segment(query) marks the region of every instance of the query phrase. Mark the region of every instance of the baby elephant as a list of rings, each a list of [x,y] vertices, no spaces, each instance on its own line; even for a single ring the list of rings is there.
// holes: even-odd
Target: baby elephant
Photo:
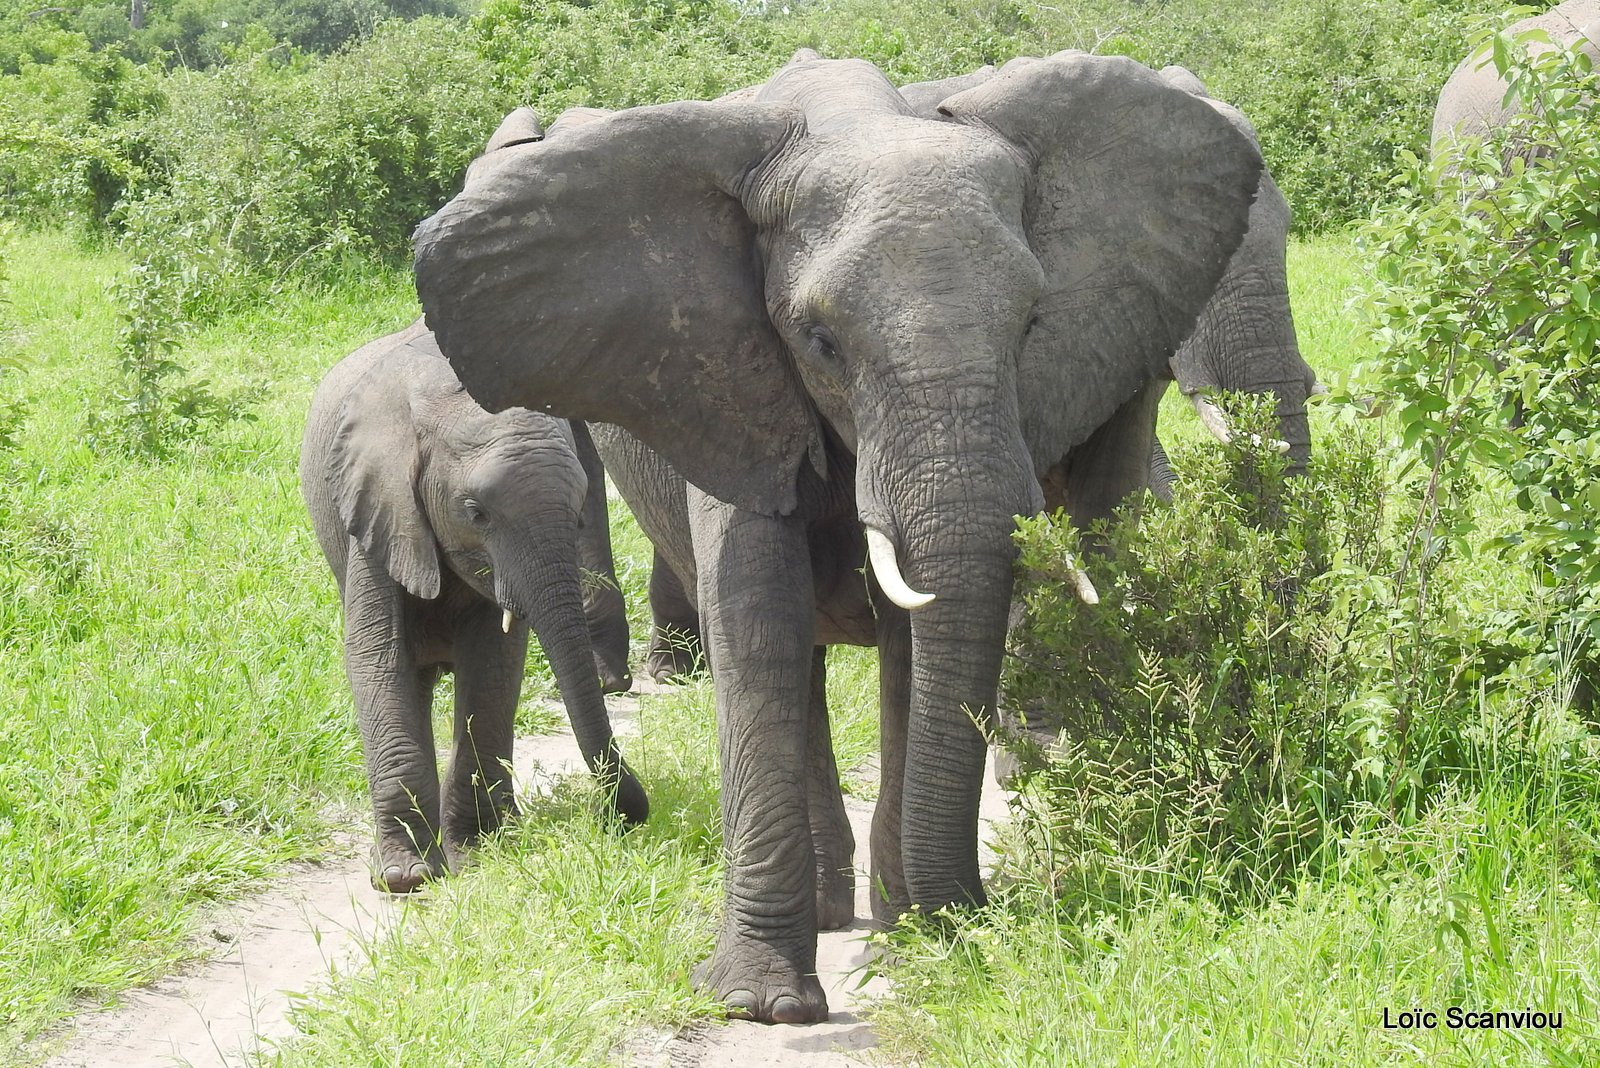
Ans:
[[[619,753],[604,705],[584,614],[579,563],[580,518],[588,487],[578,443],[593,450],[580,426],[523,408],[490,415],[471,401],[421,322],[363,347],[333,367],[313,396],[301,457],[301,483],[318,539],[342,592],[346,668],[356,707],[378,832],[373,885],[392,893],[405,893],[459,865],[467,849],[515,812],[510,774],[514,714],[522,679],[530,623],[549,659],[584,758],[608,788],[615,811],[631,824],[647,818],[647,796]],[[441,799],[431,721],[432,689],[444,670],[455,671],[454,741]]]

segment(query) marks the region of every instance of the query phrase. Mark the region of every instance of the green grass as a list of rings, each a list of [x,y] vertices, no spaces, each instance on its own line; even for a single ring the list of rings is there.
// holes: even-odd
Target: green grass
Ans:
[[[116,255],[85,252],[61,236],[15,237],[7,250],[11,312],[31,412],[16,452],[0,455],[5,501],[0,634],[0,1047],[11,1048],[84,997],[91,1002],[161,974],[192,949],[182,941],[200,903],[266,885],[281,862],[323,850],[330,806],[352,803],[364,781],[340,664],[336,594],[304,516],[295,471],[300,426],[312,383],[340,354],[413,315],[403,277],[386,277],[327,293],[296,295],[196,336],[177,357],[197,375],[264,388],[256,423],[238,423],[162,465],[95,455],[81,441],[85,417],[105,403],[118,374],[112,350],[116,319],[105,288],[123,265]]]
[[[1128,913],[1062,921],[1053,902],[1020,885],[945,935],[892,936],[902,961],[892,973],[902,995],[874,1017],[889,1053],[928,1066],[1055,1065],[1574,1065],[1595,1063],[1600,995],[1600,915],[1592,862],[1572,856],[1571,826],[1551,794],[1542,804],[1509,783],[1471,798],[1449,797],[1412,826],[1401,827],[1375,814],[1341,846],[1337,870],[1262,908],[1226,916],[1201,895],[1177,895]],[[1563,1012],[1560,1031],[1449,1029],[1444,1016],[1449,1009]],[[1391,1030],[1381,1026],[1385,1007],[1392,1016],[1419,1008],[1439,1013],[1437,1030]],[[1011,1026],[1024,1011],[1028,1027]],[[1596,802],[1591,782],[1585,804]]]
[[[642,740],[629,744],[629,758],[652,794],[652,819],[643,827],[622,835],[596,818],[586,776],[562,779],[553,797],[532,800],[517,825],[481,851],[475,868],[434,888],[395,935],[370,948],[370,967],[298,1005],[294,1019],[305,1036],[271,1061],[282,1068],[317,1065],[573,1065],[605,1062],[609,1050],[642,1022],[670,1028],[713,1011],[713,1005],[690,990],[689,969],[710,950],[720,898],[720,817],[716,779],[714,716],[708,680],[644,702]]]
[[[330,819],[365,820],[359,749],[341,671],[335,593],[304,518],[294,472],[299,433],[311,387],[336,358],[416,314],[404,275],[353,277],[335,291],[297,292],[189,338],[177,360],[222,388],[260,387],[257,422],[233,424],[161,465],[96,456],[81,441],[83,424],[115,382],[114,313],[104,291],[122,261],[50,235],[13,237],[6,260],[31,412],[18,450],[0,454],[6,500],[0,514],[0,858],[0,1046],[15,1047],[85,996],[94,1002],[171,969],[200,904],[262,886],[285,860],[317,854]],[[930,1066],[1036,1064],[1585,1064],[1600,1009],[1600,879],[1592,860],[1596,785],[1557,761],[1545,777],[1479,776],[1500,786],[1450,797],[1410,823],[1374,813],[1338,849],[1338,864],[1262,908],[1227,913],[1192,892],[1089,917],[1065,912],[1023,881],[1001,886],[995,905],[944,931],[896,935],[895,995],[875,1016],[890,1056]],[[401,929],[368,947],[369,967],[300,1003],[302,1037],[275,1057],[279,1065],[605,1064],[639,1024],[673,1028],[716,1011],[689,988],[688,969],[710,949],[721,882],[714,709],[704,681],[643,702],[641,739],[629,747],[657,813],[647,827],[619,836],[595,819],[583,777],[571,778],[483,851],[479,867],[432,890]],[[1304,353],[1325,379],[1335,380],[1371,353],[1347,301],[1363,272],[1348,239],[1319,237],[1291,247],[1291,287]],[[876,666],[870,651],[843,650],[830,660],[830,703],[841,766],[858,769],[876,749]],[[1380,1012],[1454,1005],[1562,1010],[1567,1027],[1553,1034],[1384,1031]],[[644,650],[649,550],[621,506],[613,504],[614,537],[638,660]],[[1478,565],[1461,582],[1464,605],[1493,606],[1507,585]],[[1164,413],[1164,433],[1187,435],[1194,417],[1182,405]],[[846,774],[848,791],[871,797],[871,777]],[[531,690],[552,692],[535,654]],[[1586,729],[1570,723],[1571,746],[1591,745]]]

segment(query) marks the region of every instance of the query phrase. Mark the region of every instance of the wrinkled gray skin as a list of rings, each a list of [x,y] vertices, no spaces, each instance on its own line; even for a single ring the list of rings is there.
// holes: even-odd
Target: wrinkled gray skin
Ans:
[[[1505,124],[1516,111],[1505,106],[1506,83],[1499,77],[1489,52],[1483,49],[1463,59],[1450,76],[1440,93],[1432,124],[1432,145],[1436,155],[1453,136],[1483,137],[1492,129]],[[1581,39],[1587,42],[1584,51],[1600,65],[1600,0],[1567,0],[1543,13],[1514,23],[1508,30],[1514,35],[1533,30],[1543,30],[1556,44],[1569,45]]]
[[[470,847],[515,812],[510,776],[513,718],[522,681],[530,622],[550,663],[588,766],[611,787],[614,809],[629,823],[643,822],[649,810],[644,792],[617,749],[604,704],[583,611],[579,569],[580,518],[590,489],[574,434],[565,421],[519,408],[491,415],[471,401],[421,322],[364,346],[332,368],[313,396],[301,457],[301,485],[320,545],[340,585],[345,629],[345,663],[355,702],[376,823],[374,886],[392,893],[406,893],[462,864]],[[455,672],[455,736],[441,795],[431,723],[431,697],[438,678],[446,670]],[[502,630],[503,609],[516,616],[508,632]]]
[[[1147,480],[1155,407],[1168,366],[1243,235],[1261,163],[1254,147],[1210,107],[1129,60],[1074,55],[1013,62],[993,78],[945,100],[938,119],[919,118],[876,67],[802,54],[746,99],[630,109],[553,131],[544,142],[488,155],[460,195],[417,231],[417,282],[429,322],[469,391],[491,410],[521,403],[622,428],[635,439],[637,470],[600,434],[606,465],[650,537],[676,567],[690,562],[718,707],[727,878],[722,933],[696,979],[741,1015],[779,1023],[821,1020],[827,1005],[814,973],[817,926],[849,913],[847,836],[828,742],[822,645],[846,642],[879,646],[883,781],[872,835],[873,879],[885,888],[878,915],[984,901],[977,860],[977,817],[985,744],[975,723],[994,703],[1012,585],[1014,515],[1064,505],[1077,523],[1103,516]],[[911,612],[888,602],[889,569],[862,580],[868,526],[893,544],[906,583],[936,598]],[[689,480],[683,495],[639,493],[662,461]]]
[[[1274,394],[1277,398],[1278,437],[1289,444],[1287,473],[1303,473],[1311,453],[1306,398],[1316,385],[1315,374],[1300,354],[1288,295],[1286,253],[1292,211],[1269,172],[1263,169],[1251,213],[1249,229],[1191,335],[1171,360],[1171,373],[1183,393],[1192,400],[1220,391]],[[982,83],[995,75],[993,67],[986,67],[956,78],[901,86],[900,92],[916,113],[933,118],[940,103],[950,94]],[[1205,100],[1253,143],[1259,143],[1254,128],[1236,108],[1210,97],[1199,78],[1182,66],[1168,66],[1159,73],[1171,84]],[[1174,477],[1159,439],[1152,451],[1150,485],[1159,497],[1169,500]]]
[[[1191,335],[1171,360],[1171,370],[1181,391],[1192,399],[1220,391],[1274,394],[1277,398],[1278,438],[1289,444],[1287,474],[1303,473],[1309,460],[1310,439],[1305,400],[1317,387],[1315,375],[1300,353],[1289,300],[1286,258],[1292,211],[1269,172],[1264,169],[1250,213],[1250,228]],[[694,669],[699,645],[698,622],[691,597],[684,596],[681,581],[657,552],[649,591],[654,626],[646,672],[660,682]],[[993,78],[995,67],[985,66],[964,76],[901,86],[899,92],[916,114],[933,120],[943,99]],[[1168,66],[1159,73],[1170,83],[1206,101],[1259,146],[1255,130],[1238,109],[1210,97],[1199,78],[1182,66]],[[1149,486],[1162,500],[1170,500],[1175,475],[1159,438],[1153,445]]]

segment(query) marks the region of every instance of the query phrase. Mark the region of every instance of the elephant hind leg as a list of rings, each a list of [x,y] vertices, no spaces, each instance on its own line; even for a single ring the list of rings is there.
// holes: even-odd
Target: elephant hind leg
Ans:
[[[807,727],[807,807],[816,864],[817,923],[820,930],[834,930],[849,926],[854,918],[855,871],[854,866],[855,840],[843,802],[838,770],[832,744],[826,696],[826,647],[817,646],[814,653],[811,682],[811,702]]]
[[[646,663],[646,673],[657,682],[666,682],[675,677],[692,674],[704,666],[698,613],[688,598],[681,580],[660,553],[655,553],[649,585],[649,600],[652,616],[652,635]]]

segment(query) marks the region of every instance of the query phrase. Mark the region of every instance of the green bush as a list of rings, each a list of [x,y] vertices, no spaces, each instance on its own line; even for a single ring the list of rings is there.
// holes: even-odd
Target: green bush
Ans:
[[[1600,270],[1600,141],[1593,110],[1600,80],[1586,55],[1554,49],[1530,58],[1519,43],[1501,34],[1492,37],[1493,60],[1525,105],[1524,115],[1483,142],[1468,140],[1434,163],[1407,155],[1391,209],[1378,216],[1365,234],[1378,259],[1371,300],[1380,321],[1383,353],[1366,382],[1395,406],[1407,455],[1426,485],[1415,536],[1419,552],[1444,541],[1464,553],[1483,540],[1504,564],[1530,573],[1556,603],[1509,617],[1505,629],[1517,639],[1535,644],[1553,669],[1575,660],[1579,703],[1593,708],[1600,669],[1600,441],[1594,433],[1600,422],[1600,301],[1593,293]],[[1474,517],[1472,493],[1482,483],[1513,504],[1516,514],[1498,538],[1487,538]]]
[[[159,122],[156,136],[172,168],[164,186],[124,204],[117,217],[136,258],[175,257],[195,280],[182,306],[185,315],[206,315],[240,296],[258,295],[293,277],[333,277],[350,261],[408,262],[411,231],[459,188],[460,176],[510,105],[490,87],[487,67],[468,47],[465,30],[455,22],[425,19],[384,24],[373,37],[337,57],[285,67],[264,58],[189,77]]]
[[[1385,799],[1401,753],[1393,709],[1362,700],[1371,684],[1366,646],[1355,639],[1383,629],[1382,576],[1392,568],[1390,543],[1380,536],[1392,520],[1381,460],[1370,437],[1339,436],[1321,445],[1306,478],[1284,479],[1282,457],[1243,445],[1177,452],[1182,484],[1170,507],[1152,505],[1091,532],[1111,548],[1110,555],[1079,555],[1077,534],[1057,516],[1021,522],[1019,596],[1026,615],[1013,635],[1002,695],[1002,734],[1024,768],[1023,855],[1035,879],[1101,904],[1118,904],[1151,890],[1150,873],[1188,888],[1206,886],[1225,896],[1273,889],[1311,858],[1350,799]],[[1066,559],[1080,559],[1101,595],[1098,606],[1080,605]],[[1273,425],[1252,397],[1229,401],[1243,427],[1258,422],[1265,438]]]
[[[3,78],[5,92],[0,97],[0,159],[0,215],[35,222],[52,219],[85,226],[91,231],[104,227],[114,208],[130,193],[147,186],[161,166],[149,127],[165,106],[165,94],[156,73],[131,62],[115,51],[99,53],[78,49],[45,64],[25,62],[17,75]]]
[[[1284,479],[1282,458],[1238,440],[1223,450],[1190,447],[1175,454],[1181,485],[1170,507],[1155,503],[1089,532],[1111,552],[1081,556],[1077,533],[1056,517],[1022,522],[1019,597],[1026,612],[1011,637],[998,732],[1022,771],[1017,839],[1006,855],[1011,877],[1048,889],[1074,910],[1118,910],[1174,892],[1196,893],[1226,909],[1270,899],[1289,883],[1338,859],[1340,842],[1366,811],[1407,824],[1426,813],[1446,786],[1518,781],[1537,799],[1565,788],[1567,751],[1591,765],[1600,745],[1565,709],[1567,676],[1507,634],[1506,615],[1482,609],[1484,577],[1446,541],[1416,555],[1416,518],[1426,511],[1426,479],[1395,479],[1379,434],[1342,425],[1322,439],[1305,478]],[[1228,400],[1243,429],[1271,438],[1270,400],[1240,397]],[[1097,607],[1079,604],[1068,557],[1081,561],[1101,595]],[[1500,604],[1536,606],[1526,586],[1491,575]]]

